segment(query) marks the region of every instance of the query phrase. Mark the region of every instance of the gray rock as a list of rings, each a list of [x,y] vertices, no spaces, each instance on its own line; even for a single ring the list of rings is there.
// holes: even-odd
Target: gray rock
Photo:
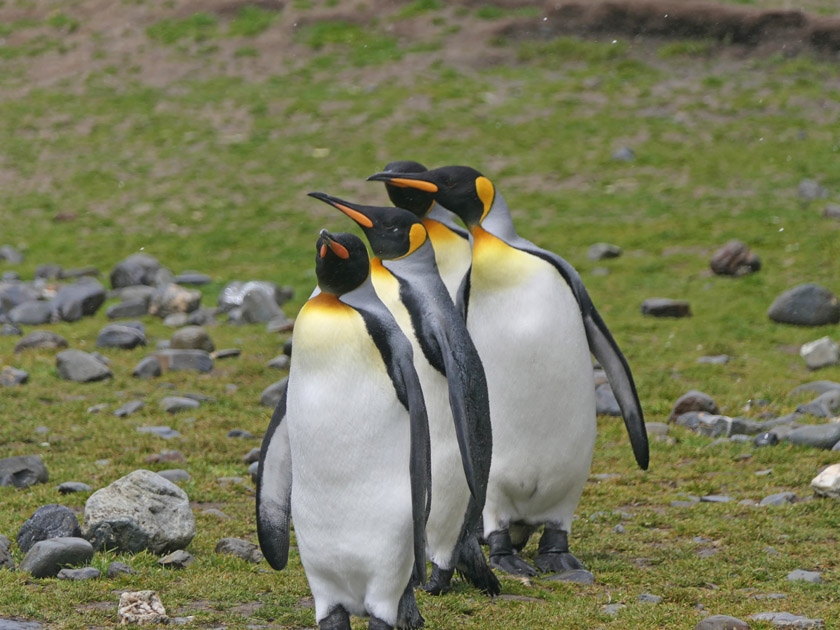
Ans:
[[[190,481],[191,477],[187,471],[182,469],[167,469],[165,470],[158,471],[158,474],[173,483],[178,483]]]
[[[618,149],[612,153],[612,159],[618,161],[628,162],[632,162],[635,158],[635,153],[632,148],[624,146]]]
[[[248,472],[251,478],[252,482],[256,484],[258,479],[259,465],[259,461],[249,464]]]
[[[180,569],[185,568],[194,562],[194,556],[183,550],[177,550],[160,559],[157,563],[165,568],[176,569]]]
[[[24,259],[23,254],[15,248],[9,245],[0,246],[0,260],[4,260],[8,263],[17,264],[22,263]]]
[[[739,619],[730,616],[722,615],[713,615],[702,620],[696,624],[694,630],[749,630],[749,625],[745,622]]]
[[[285,370],[289,369],[290,363],[290,357],[286,355],[280,355],[269,361],[265,366],[276,369]]]
[[[13,486],[19,488],[25,488],[38,483],[46,483],[49,477],[47,470],[40,456],[36,455],[30,455],[28,456],[17,456],[8,458],[0,459],[0,487],[7,486]]]
[[[55,577],[62,567],[84,564],[88,563],[93,556],[94,550],[90,543],[85,539],[77,537],[64,537],[39,541],[27,552],[20,566],[20,570],[31,573],[35,578]]]
[[[691,316],[690,305],[688,301],[663,298],[648,298],[641,304],[641,311],[643,315],[649,315],[657,317],[672,317],[679,318]]]
[[[605,605],[600,608],[600,612],[607,615],[612,616],[617,615],[620,611],[626,607],[625,604],[620,603],[611,604]]]
[[[142,359],[135,367],[131,375],[137,378],[151,378],[160,376],[162,373],[162,367],[160,362],[156,356],[147,356]]]
[[[804,179],[800,181],[797,190],[798,197],[803,201],[807,202],[828,197],[828,191],[816,181],[811,179]]]
[[[227,434],[228,438],[253,439],[256,437],[253,434],[246,430],[242,429],[231,429]]]
[[[826,414],[824,417],[833,417],[840,413],[840,390],[833,390],[821,394],[810,403],[819,407],[825,410]]]
[[[5,550],[7,551],[11,549],[12,541],[8,538],[6,536],[0,535],[0,549]]]
[[[14,619],[8,619],[0,616],[0,630],[43,630],[43,624],[35,621],[22,621]]]
[[[274,283],[261,281],[250,281],[246,282],[234,281],[225,286],[219,297],[218,304],[223,312],[229,312],[234,308],[242,305],[245,295],[252,291],[260,291],[271,297],[278,306],[281,306],[293,296],[293,290],[289,287],[278,287]]]
[[[219,510],[215,508],[207,508],[202,510],[202,514],[215,517],[224,520],[230,519],[230,516]]]
[[[8,270],[0,274],[0,282],[16,282],[21,280],[20,274],[16,271],[12,270]]]
[[[19,304],[9,311],[8,315],[10,322],[16,324],[33,326],[46,324],[51,321],[53,309],[50,303],[45,301],[37,300],[35,301],[29,301]]]
[[[135,300],[125,301],[109,306],[106,311],[106,316],[110,319],[117,319],[141,317],[148,313],[148,302],[143,299]]]
[[[187,324],[197,326],[206,326],[217,325],[216,316],[219,310],[215,308],[200,308],[189,314],[188,317]]]
[[[817,326],[840,323],[840,303],[835,295],[827,289],[816,284],[804,284],[793,288],[781,294],[772,304],[767,313],[770,319],[776,322],[807,326]]]
[[[569,570],[554,574],[544,578],[547,581],[555,581],[568,582],[582,584],[592,584],[596,581],[594,575],[588,571],[580,569],[581,570]]]
[[[125,349],[132,349],[141,345],[146,345],[146,339],[145,334],[134,327],[117,324],[109,324],[104,327],[98,335],[96,343],[97,347],[113,347]]]
[[[824,380],[823,380],[806,383],[795,388],[787,396],[796,396],[805,393],[812,393],[820,395],[828,391],[840,390],[840,383]]]
[[[145,405],[144,401],[137,400],[133,400],[126,403],[116,410],[114,411],[114,415],[118,417],[125,417],[142,409]]]
[[[92,382],[114,377],[112,371],[90,354],[80,350],[71,349],[60,352],[56,356],[56,362],[59,378],[76,382]]]
[[[836,219],[840,219],[840,204],[832,203],[827,203],[823,211],[823,216],[827,218]]]
[[[57,488],[60,494],[69,494],[81,492],[88,492],[92,491],[92,487],[89,485],[81,482],[71,481],[60,483]]]
[[[696,362],[700,363],[720,365],[728,363],[732,358],[728,355],[722,354],[718,355],[704,356],[697,358]]]
[[[674,421],[681,415],[691,411],[702,411],[711,414],[719,414],[719,408],[715,402],[708,394],[695,390],[691,390],[678,398],[668,418],[669,423]]]
[[[3,366],[0,370],[0,386],[7,387],[12,387],[25,384],[29,380],[29,375],[26,371],[11,367],[12,366]]]
[[[176,413],[182,411],[195,409],[199,407],[200,403],[194,399],[182,396],[170,396],[163,398],[160,402],[160,407],[165,411],[169,413]]]
[[[812,425],[807,425],[799,427],[790,432],[787,437],[788,441],[794,444],[807,446],[824,449],[831,449],[840,439],[840,424],[835,424]]]
[[[797,498],[796,494],[792,492],[781,492],[764,497],[760,502],[759,505],[764,506],[772,505],[773,506],[783,505],[793,503]]]
[[[738,435],[753,436],[761,433],[765,426],[764,423],[760,423],[748,418],[736,417],[731,419],[731,429],[730,433],[734,435]]]
[[[130,256],[116,265],[110,272],[110,280],[112,288],[117,289],[137,285],[154,285],[155,276],[161,268],[160,264],[154,257],[144,253],[138,253]]]
[[[840,363],[840,347],[831,338],[826,336],[803,345],[800,350],[800,355],[805,360],[807,368],[814,370],[834,365]]]
[[[774,627],[783,628],[794,628],[798,629],[809,628],[817,629],[825,627],[823,619],[811,619],[786,612],[765,612],[750,615],[750,619],[758,621],[769,621]]]
[[[64,286],[57,292],[51,304],[53,309],[53,321],[75,322],[86,316],[94,315],[106,300],[107,294],[104,286],[94,279],[84,278],[71,285]]]
[[[757,447],[773,446],[779,444],[779,438],[777,434],[772,432],[765,432],[756,436],[753,441],[753,444]]]
[[[276,407],[286,388],[288,380],[288,376],[274,383],[262,391],[259,404],[272,408]]]
[[[728,496],[722,495],[707,495],[700,498],[701,502],[720,503],[724,503],[731,502],[732,498]]]
[[[110,579],[114,579],[122,575],[131,575],[139,573],[124,562],[114,561],[109,564],[106,573],[106,577]]]
[[[215,345],[206,330],[199,326],[187,326],[176,331],[173,334],[170,341],[170,348],[175,349],[195,349],[204,351],[211,354],[215,349]]]
[[[658,596],[647,593],[643,593],[637,597],[637,601],[641,603],[660,604],[663,600],[662,596]]]
[[[269,320],[266,326],[266,331],[269,333],[274,333],[290,331],[294,325],[294,320],[288,318],[284,313],[280,313]]]
[[[150,589],[145,591],[127,592],[121,592],[118,607],[118,618],[121,626],[128,625],[141,625],[164,624],[168,623],[169,618],[158,594]]]
[[[65,506],[54,504],[39,507],[27,521],[26,520],[17,533],[16,542],[19,548],[25,553],[29,551],[35,543],[44,540],[55,538],[75,537],[79,539],[82,535],[77,517],[71,509]]]
[[[660,439],[666,437],[669,431],[669,427],[667,424],[659,422],[646,422],[645,426],[648,436]]]
[[[804,581],[810,583],[822,583],[821,573],[819,572],[796,569],[788,574],[785,578],[789,581]]]
[[[279,316],[284,315],[273,294],[260,287],[254,287],[244,293],[240,309],[240,318],[243,323],[266,323]]]
[[[22,336],[22,330],[17,326],[13,324],[9,323],[3,323],[0,327],[0,336]]]
[[[86,502],[83,528],[85,535],[97,549],[107,548],[134,553],[147,549],[152,553],[161,554],[186,547],[195,535],[195,521],[186,493],[175,484],[152,472],[145,470],[137,470],[91,495]]]
[[[177,312],[179,313],[172,313],[166,316],[163,320],[163,324],[168,327],[175,328],[179,328],[185,326],[189,323],[189,315],[186,313]],[[167,349],[171,344],[167,341]]]
[[[4,570],[2,569],[13,571],[15,568],[15,564],[13,559],[8,548],[0,545],[0,570]],[[2,619],[0,619],[0,630],[2,630]]]
[[[101,572],[99,569],[92,567],[83,567],[85,568],[74,569],[64,568],[59,571],[57,575],[57,579],[72,581],[81,581],[93,579],[97,579],[101,577]]]
[[[145,285],[131,285],[112,291],[111,296],[120,298],[123,302],[131,302],[140,301],[145,303],[147,311],[156,290],[153,286]]]
[[[761,266],[760,258],[738,239],[732,239],[715,252],[710,259],[710,267],[715,274],[722,275],[742,276],[759,270]]]
[[[212,278],[208,275],[193,271],[187,271],[174,277],[174,282],[178,284],[187,285],[193,285],[198,286],[207,284],[212,282]]]
[[[201,292],[197,290],[190,290],[173,283],[159,286],[151,301],[149,308],[149,314],[163,318],[175,313],[190,313],[198,309],[202,296]]]
[[[258,563],[262,561],[263,557],[258,545],[238,538],[223,538],[217,544],[214,551],[218,554],[232,555],[253,563]]]
[[[241,349],[237,348],[230,348],[226,349],[221,349],[212,353],[211,354],[211,358],[216,359],[223,360],[229,358],[235,358],[241,356]]]
[[[149,433],[164,439],[172,439],[182,436],[179,432],[167,426],[142,426],[136,428],[136,431],[140,433]]]
[[[260,451],[261,451],[260,447],[254,447],[245,455],[244,460],[244,464],[250,464],[259,461],[260,455]]]
[[[595,391],[596,403],[596,413],[599,415],[604,415],[618,417],[622,415],[618,402],[609,384],[605,383],[597,386]]]
[[[811,487],[813,488],[816,495],[831,498],[840,499],[840,464],[832,464],[819,473],[811,482]]]
[[[164,370],[187,370],[203,372],[210,372],[213,368],[213,361],[209,354],[202,350],[185,350],[169,349],[156,352],[156,356]]]
[[[68,347],[68,342],[62,336],[52,332],[43,330],[36,330],[23,337],[15,346],[14,352],[19,353],[25,350],[34,349],[60,349]]]
[[[587,258],[592,261],[597,261],[605,259],[620,257],[623,252],[620,247],[609,243],[599,242],[600,243],[595,243],[588,248]]]

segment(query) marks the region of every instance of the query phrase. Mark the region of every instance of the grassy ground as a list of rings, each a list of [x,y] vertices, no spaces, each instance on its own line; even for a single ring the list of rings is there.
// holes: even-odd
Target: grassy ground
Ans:
[[[105,27],[107,14],[83,3],[60,12],[53,3],[31,3],[32,19],[24,21],[22,3],[6,1],[0,55],[0,241],[25,251],[25,263],[0,266],[30,279],[37,264],[96,265],[106,273],[119,259],[142,249],[176,272],[195,268],[215,278],[203,291],[209,305],[228,280],[258,278],[296,287],[287,313],[293,315],[314,286],[313,251],[318,228],[352,231],[350,222],[304,194],[317,189],[364,202],[385,202],[382,189],[362,180],[392,159],[416,159],[431,165],[473,164],[494,180],[513,209],[519,233],[575,263],[633,368],[648,421],[664,421],[675,399],[691,387],[708,392],[729,415],[790,412],[807,398],[788,398],[790,388],[818,377],[840,381],[840,367],[810,374],[796,353],[800,344],[827,335],[838,336],[837,326],[811,329],[772,324],[765,311],[777,294],[801,282],[818,282],[837,292],[840,224],[819,216],[826,201],[801,203],[795,191],[802,178],[817,179],[837,198],[840,191],[838,116],[840,73],[835,61],[808,56],[755,55],[702,42],[582,41],[570,38],[538,43],[504,41],[492,33],[509,15],[420,1],[401,5],[367,29],[338,18],[334,4],[295,1],[278,13],[255,9],[197,14],[176,3],[126,2],[119,7],[132,19]],[[759,450],[737,444],[709,447],[711,440],[672,429],[673,442],[653,442],[650,472],[636,471],[620,420],[602,418],[593,471],[619,476],[590,482],[579,507],[571,547],[598,579],[592,587],[503,578],[504,597],[491,602],[462,585],[444,598],[419,597],[428,628],[689,628],[706,615],[782,610],[840,624],[840,575],[836,551],[840,503],[810,499],[777,509],[713,503],[670,509],[678,494],[727,494],[738,500],[789,490],[809,498],[808,482],[837,455],[785,445]],[[257,443],[225,438],[232,427],[262,434],[270,413],[257,404],[262,389],[283,375],[263,365],[281,351],[284,335],[267,335],[262,326],[232,327],[222,324],[210,330],[217,347],[242,347],[242,358],[220,361],[210,376],[171,374],[151,382],[136,382],[129,374],[145,350],[102,352],[112,360],[113,382],[81,385],[59,381],[52,352],[13,355],[14,338],[0,337],[0,362],[30,371],[30,384],[0,392],[0,456],[41,453],[51,473],[50,483],[22,491],[0,488],[0,532],[11,538],[37,506],[56,502],[82,509],[86,496],[60,497],[54,486],[77,479],[98,488],[139,467],[163,468],[144,459],[166,447],[183,450],[193,480],[183,485],[197,509],[198,535],[189,548],[198,562],[181,573],[159,569],[153,556],[123,557],[140,575],[74,584],[0,571],[0,614],[41,620],[60,628],[112,626],[119,589],[158,589],[170,613],[196,616],[196,628],[270,623],[299,629],[315,623],[296,553],[284,573],[215,555],[212,548],[223,535],[256,539],[251,484],[221,486],[217,477],[246,476],[242,456]],[[762,271],[738,280],[707,273],[709,254],[733,236],[743,239],[762,256]],[[169,393],[160,383],[216,397],[191,415],[164,417],[156,402]],[[641,317],[639,303],[651,296],[689,299],[694,316],[681,321]],[[90,321],[50,326],[74,347],[92,350],[105,310]],[[134,397],[148,405],[127,420],[85,411],[96,402],[114,408]],[[597,264],[587,260],[586,249],[598,240],[623,246],[623,257]],[[170,424],[184,435],[173,443],[135,432],[138,425]],[[785,575],[795,568],[823,571],[822,585],[786,582]],[[721,352],[735,357],[724,366],[696,364],[697,357]],[[157,319],[145,318],[152,343],[171,334]],[[613,161],[610,154],[625,144],[637,153],[633,163]],[[628,604],[615,618],[599,612],[610,601]],[[636,602],[644,591],[665,597],[659,606]],[[200,513],[202,506],[221,507],[229,521]],[[741,411],[750,399],[766,399],[769,406]],[[784,600],[759,600],[754,594],[786,593]],[[102,569],[115,557],[102,553],[94,562]]]

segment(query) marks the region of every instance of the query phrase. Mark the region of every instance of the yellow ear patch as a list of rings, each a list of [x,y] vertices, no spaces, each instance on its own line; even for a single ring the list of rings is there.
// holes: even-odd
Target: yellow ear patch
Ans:
[[[484,207],[481,219],[485,218],[491,207],[494,199],[495,193],[494,187],[491,181],[487,177],[481,176],[477,178],[475,183],[477,195],[482,202]]]
[[[410,243],[408,251],[404,255],[397,258],[398,259],[404,258],[418,249],[427,240],[427,232],[425,227],[420,223],[416,223],[412,225],[409,234]]]

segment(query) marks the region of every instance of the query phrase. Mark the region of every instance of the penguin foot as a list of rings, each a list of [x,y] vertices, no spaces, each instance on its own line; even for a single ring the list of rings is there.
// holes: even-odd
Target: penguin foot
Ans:
[[[396,627],[402,630],[415,630],[424,627],[425,620],[420,613],[416,600],[412,582],[410,581],[401,597],[398,605],[397,620]]]
[[[487,561],[480,547],[476,535],[471,535],[460,545],[457,569],[460,574],[474,586],[491,597],[500,594],[501,586],[497,577],[488,565]]]
[[[319,627],[319,630],[350,630],[351,628],[350,620],[348,612],[340,604],[330,611],[328,615],[318,623]]]
[[[432,573],[429,581],[423,586],[423,590],[430,594],[435,596],[447,593],[451,588],[451,579],[455,569],[442,569],[437,565],[432,562]]]
[[[585,569],[583,565],[572,553],[566,552],[564,553],[550,553],[538,554],[535,559],[536,566],[543,572],[553,572],[557,573],[569,570],[580,570]]]
[[[370,616],[368,627],[369,630],[393,630],[395,627],[382,620],[374,616]]]
[[[533,577],[538,574],[534,567],[517,555],[512,554],[504,555],[490,556],[490,566],[494,568],[509,574],[529,577]]]

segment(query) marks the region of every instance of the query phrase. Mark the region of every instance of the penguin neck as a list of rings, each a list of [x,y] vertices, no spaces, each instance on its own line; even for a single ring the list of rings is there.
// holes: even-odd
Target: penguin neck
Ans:
[[[509,244],[515,243],[519,238],[515,230],[509,208],[501,194],[497,191],[490,209],[485,217],[479,223],[477,227],[488,233]],[[475,227],[470,229],[474,233]]]
[[[413,287],[429,290],[438,282],[442,285],[435,258],[435,253],[431,242],[428,238],[417,250],[403,258],[392,260],[386,260],[374,259],[385,272],[405,281]]]
[[[457,215],[435,202],[428,212],[422,220],[424,225],[430,233],[435,230],[440,230],[441,226],[450,232],[462,238],[468,239],[470,234],[454,221]]]

